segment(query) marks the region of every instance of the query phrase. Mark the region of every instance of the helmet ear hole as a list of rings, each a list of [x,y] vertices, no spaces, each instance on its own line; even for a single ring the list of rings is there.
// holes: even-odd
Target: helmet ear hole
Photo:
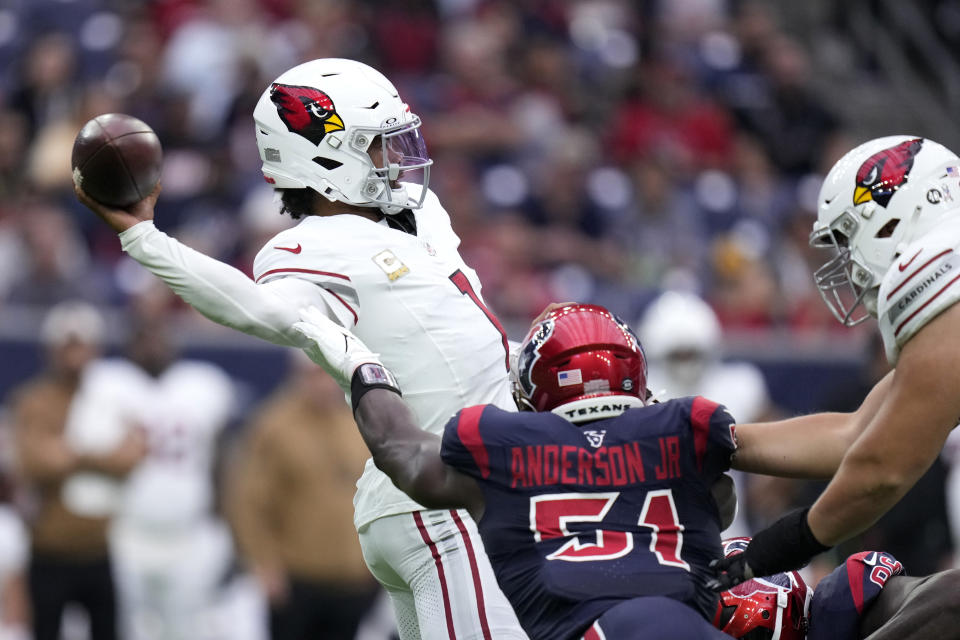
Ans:
[[[327,170],[333,170],[343,165],[343,163],[333,159],[320,156],[316,156],[318,157],[313,158],[313,162],[317,164]]]
[[[895,218],[888,221],[884,226],[879,229],[875,235],[875,238],[888,238],[892,236],[900,222],[901,219]]]

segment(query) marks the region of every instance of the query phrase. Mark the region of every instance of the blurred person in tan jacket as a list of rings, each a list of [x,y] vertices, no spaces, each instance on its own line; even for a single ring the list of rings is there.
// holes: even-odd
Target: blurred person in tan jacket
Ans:
[[[6,412],[0,406],[0,640],[27,640],[31,637],[29,627],[29,608],[26,584],[26,569],[28,557],[29,538],[24,524],[16,506],[17,489],[12,476],[14,458],[11,445],[12,435]]]
[[[256,411],[230,471],[227,504],[241,551],[269,600],[271,609],[271,633],[273,640],[354,640],[359,625],[380,593],[364,562],[354,527],[352,496],[368,453],[358,433],[352,415],[337,384],[299,351],[292,351],[289,377]]]
[[[93,438],[71,437],[71,410],[86,372],[99,355],[104,323],[98,312],[86,303],[66,302],[52,308],[41,326],[41,338],[47,354],[47,370],[12,393],[10,404],[20,476],[25,487],[32,495],[35,504],[27,517],[31,540],[28,580],[35,640],[58,640],[64,608],[69,603],[80,605],[88,613],[91,640],[113,640],[117,638],[115,593],[106,533],[117,481],[130,472],[146,453],[146,440],[138,427],[114,434],[97,433]]]

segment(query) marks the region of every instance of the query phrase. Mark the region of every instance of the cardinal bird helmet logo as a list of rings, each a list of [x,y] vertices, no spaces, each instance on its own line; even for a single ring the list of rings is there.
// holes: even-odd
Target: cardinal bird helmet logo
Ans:
[[[319,144],[328,133],[345,130],[344,124],[329,96],[324,92],[312,87],[288,85],[273,83],[270,89],[270,99],[275,104],[279,116],[289,131],[302,136],[314,144]]]
[[[856,175],[856,184],[853,201],[856,206],[872,200],[881,206],[887,207],[890,200],[897,190],[907,182],[914,160],[922,145],[924,139],[916,138],[878,152],[869,157],[859,168]]]

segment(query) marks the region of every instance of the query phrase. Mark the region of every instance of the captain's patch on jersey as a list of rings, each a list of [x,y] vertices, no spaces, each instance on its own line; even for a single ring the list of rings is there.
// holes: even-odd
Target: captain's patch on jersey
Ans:
[[[406,274],[411,270],[403,263],[389,250],[384,250],[377,254],[371,259],[385,272],[390,281],[394,281]]]
[[[562,371],[558,372],[558,386],[562,387],[580,384],[582,383],[582,376],[580,368],[572,370]]]

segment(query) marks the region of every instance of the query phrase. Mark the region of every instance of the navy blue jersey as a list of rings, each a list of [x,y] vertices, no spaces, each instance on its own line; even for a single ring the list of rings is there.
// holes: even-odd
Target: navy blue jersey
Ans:
[[[734,450],[733,419],[723,407],[698,396],[630,409],[616,417],[578,426],[552,413],[513,413],[487,405],[463,409],[446,426],[442,446],[443,461],[476,479],[485,496],[485,510],[478,527],[499,583],[530,637],[554,640],[577,637],[606,610],[627,599],[650,595],[667,596],[688,604],[706,617],[713,614],[718,596],[705,588],[710,560],[721,555],[719,515],[710,488],[728,467]]]
[[[811,601],[809,618],[810,622],[807,640],[857,640],[859,636],[860,617],[879,595],[890,577],[904,574],[903,566],[891,555],[884,552],[866,551],[852,555],[817,585]]]

